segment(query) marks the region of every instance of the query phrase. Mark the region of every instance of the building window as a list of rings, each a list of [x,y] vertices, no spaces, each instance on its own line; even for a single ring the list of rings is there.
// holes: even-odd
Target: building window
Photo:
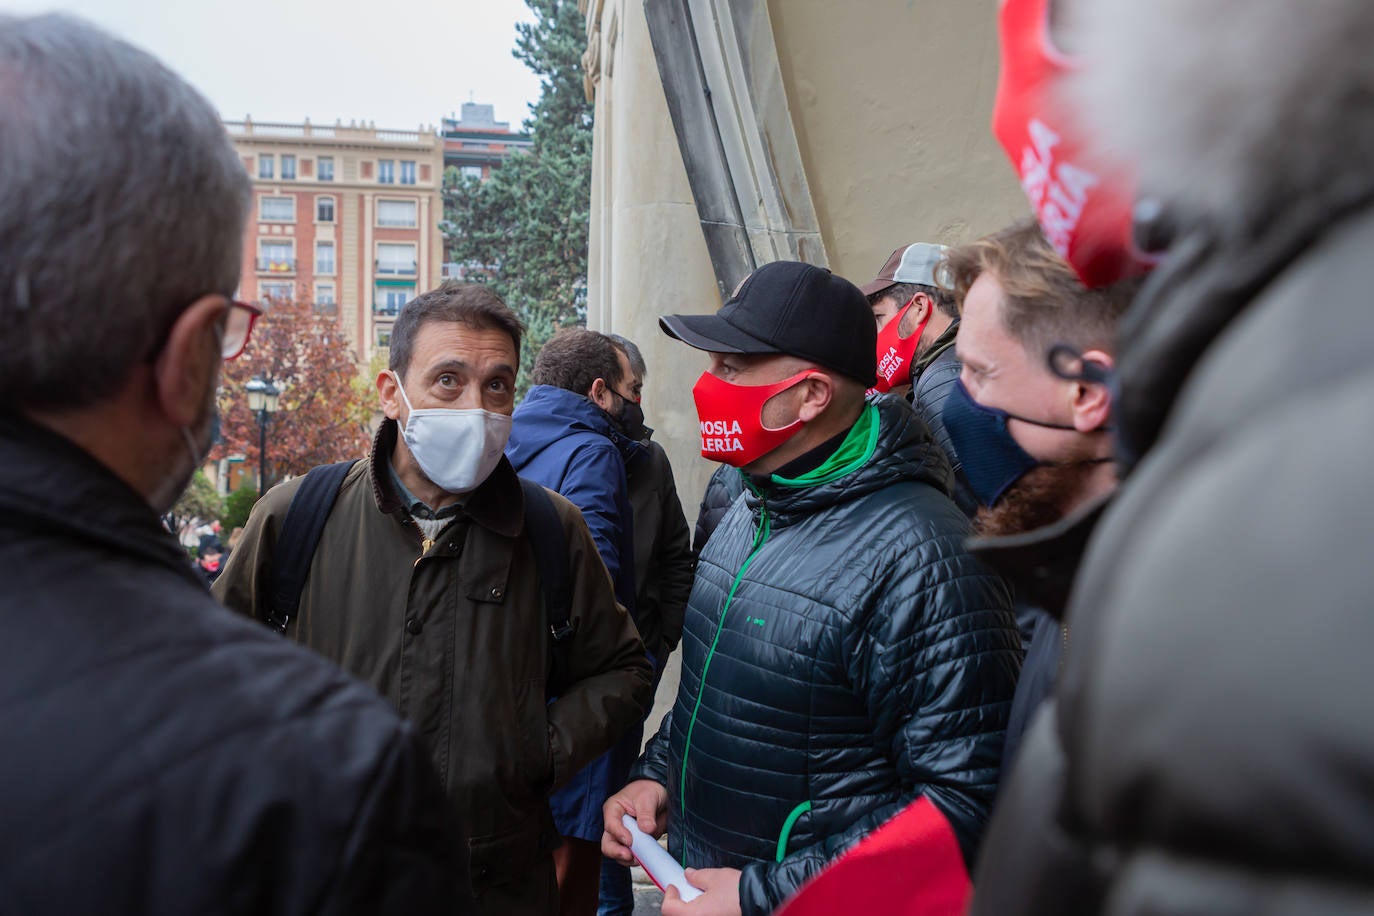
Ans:
[[[360,174],[362,179],[370,179],[373,174],[373,163],[370,161],[364,161],[360,163]]]
[[[282,301],[288,301],[292,299],[293,293],[293,284],[286,282],[264,282],[260,284],[260,293],[263,298],[275,299]]]
[[[316,310],[325,313],[334,314],[337,310],[333,283],[318,283],[315,287],[315,302]]]
[[[414,286],[401,286],[379,285],[375,288],[374,309],[374,314],[381,316],[396,316],[401,309],[414,295]]]
[[[483,168],[479,165],[464,165],[459,167],[461,176],[465,178],[473,178],[481,180],[483,176]]]
[[[420,180],[427,183],[431,181],[431,166],[427,164],[422,164],[420,167]]]
[[[407,275],[416,273],[416,249],[413,244],[379,243],[377,247],[377,254],[376,271],[378,275]]]
[[[317,211],[316,216],[316,221],[322,223],[333,223],[335,220],[335,199],[332,197],[317,197],[316,200]]]
[[[395,183],[394,160],[383,159],[378,161],[378,182],[390,184]]]
[[[281,176],[283,180],[294,180],[296,177],[296,156],[292,154],[281,154]]]
[[[289,240],[260,239],[259,244],[259,255],[257,269],[264,272],[285,273],[294,271],[295,264],[293,243]]]
[[[400,163],[400,184],[414,185],[416,182],[416,162],[402,160]]]
[[[260,198],[260,220],[276,222],[295,222],[295,197],[275,197],[265,196]]]
[[[333,157],[322,156],[317,158],[318,172],[318,180],[323,181],[334,181],[334,162]]]
[[[379,326],[375,328],[376,347],[389,347],[392,332],[392,328],[389,324],[385,326]]]
[[[392,200],[378,199],[377,204],[377,223],[378,227],[395,228],[414,228],[417,224],[417,202],[412,200]]]
[[[269,154],[260,154],[258,157],[258,179],[274,179],[274,167],[275,163],[274,156]]]
[[[335,246],[333,241],[316,241],[315,246],[315,274],[330,275],[335,274]]]

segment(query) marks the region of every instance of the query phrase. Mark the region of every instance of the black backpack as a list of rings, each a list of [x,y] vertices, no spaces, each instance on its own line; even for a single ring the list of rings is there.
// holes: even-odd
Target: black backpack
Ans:
[[[307,473],[292,499],[279,534],[271,574],[266,624],[284,633],[296,612],[315,551],[344,479],[356,462],[347,461],[318,467]],[[556,510],[544,487],[519,477],[524,497],[524,518],[540,579],[545,614],[550,636],[550,671],[546,691],[553,697],[565,682],[572,639],[577,627],[570,621],[571,591],[566,542]]]

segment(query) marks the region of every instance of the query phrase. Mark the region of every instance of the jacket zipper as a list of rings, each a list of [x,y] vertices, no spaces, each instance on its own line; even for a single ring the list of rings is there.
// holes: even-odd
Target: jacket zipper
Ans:
[[[782,863],[786,855],[787,845],[797,820],[803,815],[811,811],[812,807],[811,801],[807,800],[796,806],[789,814],[785,820],[779,834],[775,858],[776,863]]]
[[[421,542],[421,551],[413,563],[413,567],[418,567],[418,563],[428,553],[430,549],[436,542],[434,539],[428,538],[413,517],[407,513],[402,522],[403,526],[410,526],[419,537]]]
[[[743,577],[766,541],[770,530],[770,521],[766,502],[761,498],[761,520],[750,551],[734,578],[721,612],[716,631],[703,666],[698,692],[690,719],[684,746],[679,789],[680,809],[685,820],[687,812],[685,793],[687,768],[691,745],[692,735],[703,695],[707,676],[731,603]],[[685,850],[682,865],[686,865]]]

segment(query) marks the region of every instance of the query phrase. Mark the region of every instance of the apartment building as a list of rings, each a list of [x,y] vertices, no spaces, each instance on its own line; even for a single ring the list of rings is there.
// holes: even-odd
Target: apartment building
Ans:
[[[361,361],[389,345],[391,325],[404,302],[439,283],[442,268],[441,193],[444,162],[444,144],[434,129],[414,131],[376,129],[375,125],[319,126],[309,123],[261,123],[246,119],[225,125],[253,181],[253,205],[245,241],[240,297],[253,301],[293,297],[314,302],[317,308],[336,315]]]
[[[442,119],[445,167],[455,167],[465,176],[485,179],[509,156],[528,151],[532,144],[529,134],[511,130],[509,122],[496,121],[494,105],[468,102],[462,105],[460,117],[446,117]]]

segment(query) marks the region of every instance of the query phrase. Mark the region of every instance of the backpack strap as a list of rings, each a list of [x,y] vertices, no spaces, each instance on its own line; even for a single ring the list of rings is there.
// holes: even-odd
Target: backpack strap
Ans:
[[[571,586],[566,543],[560,519],[549,495],[543,487],[525,478],[520,478],[524,499],[525,527],[533,550],[540,579],[546,620],[550,638],[550,674],[546,682],[546,694],[556,696],[568,680],[569,658],[576,626],[571,619]]]
[[[336,500],[343,481],[356,462],[352,460],[316,467],[306,474],[292,499],[279,533],[270,576],[270,585],[265,622],[283,634],[297,612],[306,579],[325,524]]]

